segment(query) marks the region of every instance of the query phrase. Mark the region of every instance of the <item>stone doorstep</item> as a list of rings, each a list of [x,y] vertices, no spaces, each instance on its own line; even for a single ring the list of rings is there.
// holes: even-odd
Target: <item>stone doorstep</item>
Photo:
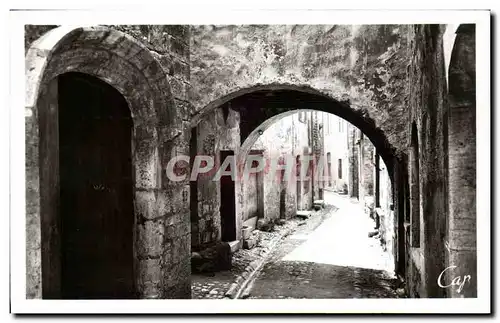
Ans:
[[[307,211],[301,210],[303,211],[297,211],[296,216],[302,218],[309,218],[311,216],[312,212],[311,211]]]
[[[228,243],[230,247],[232,255],[233,254],[238,250],[241,248],[241,244],[239,240],[235,240],[235,241],[228,242]]]
[[[252,233],[253,229],[254,230],[252,227],[248,227],[244,226],[242,230],[242,238],[245,239],[249,239],[251,237]]]
[[[324,203],[325,205],[324,200],[315,200],[314,203],[316,205],[322,205],[323,207]]]
[[[257,245],[257,239],[255,238],[249,238],[251,239],[247,239],[243,240],[243,248],[246,249],[251,249]]]

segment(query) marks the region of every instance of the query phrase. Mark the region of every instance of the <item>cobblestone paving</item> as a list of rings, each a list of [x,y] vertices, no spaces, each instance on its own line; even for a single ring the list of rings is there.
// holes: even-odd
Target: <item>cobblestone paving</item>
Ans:
[[[296,226],[302,221],[297,219],[293,219],[281,226],[276,226],[274,232],[259,232],[259,242],[253,249],[241,249],[233,254],[232,263],[232,269],[229,271],[225,271],[208,274],[192,274],[191,281],[192,299],[224,299],[225,293],[238,276],[242,274],[247,266],[254,260],[261,258],[265,251],[265,247],[269,245],[270,241],[274,238],[282,234],[291,227]]]
[[[364,222],[364,214],[354,214],[359,211],[355,208],[339,212],[331,208],[320,219],[316,219],[298,227],[293,234],[288,236],[271,255],[269,260],[257,277],[250,285],[248,298],[260,299],[301,298],[397,298],[395,282],[390,272],[380,268],[378,259],[361,254],[361,247],[350,248],[351,244],[356,241],[349,241],[349,230],[363,230],[364,226],[359,227],[359,222],[354,221],[358,215]],[[366,243],[363,250],[368,254],[376,254],[380,250],[380,257],[384,257],[376,239],[360,239],[358,235],[352,234],[352,239],[359,239],[361,244]],[[347,249],[347,256],[340,256],[336,259],[337,252],[335,248],[330,248],[331,243],[341,244],[340,248]],[[348,230],[346,236],[337,237],[338,233]],[[349,266],[348,262],[351,258],[355,266]],[[365,261],[368,268],[358,266]],[[347,227],[346,224],[356,225],[358,227]],[[310,242],[315,239],[320,241],[315,243]],[[334,264],[337,259],[340,264]],[[353,253],[349,256],[349,249]],[[330,250],[333,255],[329,257]],[[366,237],[368,232],[363,232]],[[321,234],[321,238],[316,237]]]

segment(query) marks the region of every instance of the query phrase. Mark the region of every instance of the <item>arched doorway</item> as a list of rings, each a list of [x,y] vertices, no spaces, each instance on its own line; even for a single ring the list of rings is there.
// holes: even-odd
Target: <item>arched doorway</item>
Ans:
[[[85,298],[130,298],[134,296],[133,261],[133,194],[131,134],[133,125],[128,106],[122,95],[111,86],[92,76],[80,73],[67,73],[58,76],[60,196],[61,246],[61,297],[70,299]]]
[[[166,202],[188,212],[182,200],[171,202],[169,192],[182,192],[183,184],[165,182],[162,171],[170,158],[171,146],[184,143],[186,137],[180,136],[183,129],[172,95],[166,73],[156,57],[142,44],[130,36],[103,26],[87,27],[61,26],[51,30],[32,43],[26,54],[26,100],[25,105],[26,145],[26,229],[28,233],[26,241],[26,298],[184,298],[190,295],[188,277],[182,276],[184,268],[171,261],[172,246],[169,242],[175,239],[178,245],[189,246],[189,237],[184,230],[165,232],[165,219],[171,219],[174,213],[165,210]],[[88,257],[92,265],[77,282],[72,280],[83,268],[67,269],[77,260],[61,258],[61,253],[77,258]],[[71,185],[76,185],[78,194],[69,199],[78,203],[79,207],[61,200],[61,194],[69,194]],[[188,262],[189,252],[178,253],[179,261]],[[77,241],[68,241],[62,233],[68,230]],[[94,260],[106,254],[108,258],[101,260],[101,267],[96,265]],[[73,250],[63,250],[72,244],[78,256],[71,255]],[[92,255],[86,255],[83,248],[93,247]],[[89,280],[94,280],[90,286],[82,287]],[[109,229],[118,222],[117,230]]]

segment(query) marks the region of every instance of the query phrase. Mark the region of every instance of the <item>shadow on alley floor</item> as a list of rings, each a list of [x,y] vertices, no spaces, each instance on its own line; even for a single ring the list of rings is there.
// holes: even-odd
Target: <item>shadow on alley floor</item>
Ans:
[[[259,299],[266,298],[272,299],[291,298],[309,298],[313,299],[326,298],[397,298],[395,291],[396,287],[392,279],[388,278],[383,271],[363,268],[330,265],[297,261],[276,262],[266,265],[257,279],[253,284],[249,298],[255,298]]]

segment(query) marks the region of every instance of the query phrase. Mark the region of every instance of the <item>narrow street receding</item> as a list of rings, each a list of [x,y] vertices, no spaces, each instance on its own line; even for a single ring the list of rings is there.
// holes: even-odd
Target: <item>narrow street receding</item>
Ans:
[[[311,219],[285,239],[271,256],[254,281],[250,283],[249,298],[392,298],[397,297],[394,272],[389,254],[383,251],[377,236],[369,236],[374,230],[375,222],[365,214],[357,201],[330,191],[325,191],[325,210],[318,215],[319,219]]]

